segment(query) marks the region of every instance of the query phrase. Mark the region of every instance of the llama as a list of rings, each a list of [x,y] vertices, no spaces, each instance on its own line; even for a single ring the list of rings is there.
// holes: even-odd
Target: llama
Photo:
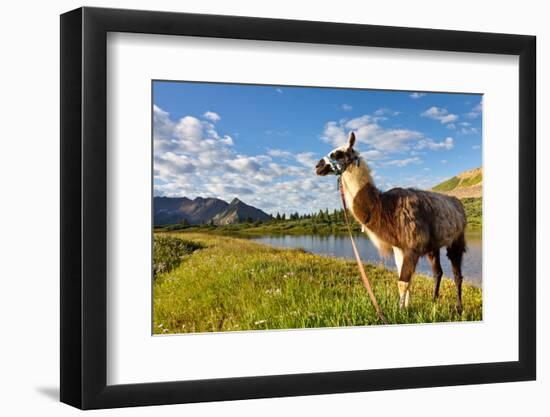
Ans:
[[[408,307],[410,300],[410,283],[420,256],[427,256],[432,268],[434,280],[433,301],[438,300],[440,283],[443,273],[440,262],[440,247],[447,246],[447,255],[451,263],[457,292],[456,302],[458,314],[462,314],[462,284],[463,278],[461,269],[462,259],[466,249],[465,237],[466,217],[462,204],[457,198],[437,193],[415,189],[394,188],[382,193],[374,184],[367,164],[353,148],[355,141],[355,134],[351,131],[348,144],[335,149],[317,163],[316,174],[322,176],[332,174],[340,176],[346,202],[354,217],[361,225],[381,255],[387,257],[393,252],[398,274],[399,308]]]

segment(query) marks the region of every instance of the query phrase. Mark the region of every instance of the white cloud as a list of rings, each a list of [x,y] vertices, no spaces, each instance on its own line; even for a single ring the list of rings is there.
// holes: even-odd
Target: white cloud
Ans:
[[[313,152],[303,152],[293,153],[288,151],[277,149],[269,149],[267,152],[268,155],[275,158],[280,158],[284,160],[288,160],[291,159],[308,168],[314,167],[318,161],[317,155]]]
[[[447,128],[452,130],[456,129],[456,125],[453,123],[448,123],[446,126]]]
[[[206,167],[210,167],[214,164],[231,157],[234,152],[232,149],[233,141],[229,135],[220,136],[212,124],[198,119],[192,116],[185,116],[176,122],[171,119],[169,114],[157,106],[153,107],[153,130],[155,179],[169,183],[176,180],[183,174],[187,174]]]
[[[365,115],[348,121],[330,122],[326,123],[324,131],[322,135],[322,140],[331,144],[336,147],[347,143],[347,132],[353,130],[358,144],[366,144],[372,149],[387,152],[395,152],[408,150],[412,143],[424,137],[420,132],[406,129],[387,129],[380,126],[370,115]]]
[[[341,109],[345,111],[349,111],[353,110],[353,106],[344,103],[343,105],[342,103]]]
[[[203,122],[196,118],[191,116],[185,116],[176,124],[175,128],[180,137],[182,138],[194,140],[198,138],[202,138],[205,134],[204,132],[206,127]]]
[[[441,161],[442,164],[447,164],[448,161],[444,159],[442,160]]]
[[[291,152],[279,149],[269,149],[265,154],[247,155],[237,152],[234,148],[233,139],[219,131],[210,121],[201,120],[191,116],[185,116],[178,120],[172,120],[167,112],[155,105],[154,109],[154,194],[167,196],[206,197],[214,197],[229,201],[236,197],[247,203],[271,213],[314,212],[326,207],[335,208],[338,203],[337,195],[334,191],[334,178],[315,177],[313,169],[319,157],[313,152]],[[279,162],[273,158],[279,158],[284,161]]]
[[[374,160],[374,161],[382,159],[386,157],[386,155],[382,152],[378,150],[370,150],[361,152],[361,157],[368,161],[370,161]]]
[[[331,121],[326,123],[322,137],[322,140],[328,143],[330,143],[334,146],[340,146],[346,143],[347,139],[344,128],[337,122]]]
[[[423,175],[425,174],[415,174],[417,175],[412,175],[399,179],[399,186],[404,187],[411,187],[423,189],[430,189],[436,184],[441,182],[445,179],[439,176],[435,176],[432,174]]]
[[[446,108],[441,108],[433,106],[421,113],[421,116],[430,118],[439,121],[444,124],[456,121],[459,117],[455,114],[450,113]]]
[[[459,128],[458,133],[462,135],[475,134],[479,133],[479,129],[477,127],[473,127],[471,123],[467,122],[462,122],[458,125],[460,125],[460,130]]]
[[[480,100],[480,101],[477,105],[473,107],[471,111],[466,114],[466,117],[473,119],[478,117],[481,115],[482,111],[482,100]]]
[[[444,141],[440,142],[435,142],[430,139],[423,139],[418,142],[416,149],[422,149],[439,150],[443,149],[448,150],[452,149],[454,147],[454,143],[453,138],[447,137]]]
[[[423,97],[426,96],[426,93],[421,93],[415,92],[411,94],[410,93],[410,97],[414,99],[418,99]]]
[[[414,150],[430,149],[428,150],[451,149],[453,146],[453,138],[448,138],[441,142],[437,142],[432,139],[428,138],[422,133],[418,131],[402,128],[390,129],[383,127],[377,123],[376,118],[369,115],[365,115],[349,120],[331,121],[325,124],[324,130],[321,136],[322,140],[336,147],[343,145],[347,142],[347,133],[350,131],[355,131],[356,141],[359,147],[362,144],[367,145],[369,151],[373,150],[379,152],[375,157],[379,159],[390,154]]]
[[[267,152],[268,155],[273,157],[282,158],[288,158],[292,157],[292,153],[290,153],[290,152],[278,149],[269,149]]]
[[[155,105],[154,110],[154,195],[197,197],[216,197],[229,201],[235,197],[270,213],[313,212],[326,207],[332,209],[339,206],[338,195],[335,191],[334,177],[315,177],[314,167],[321,153],[300,151],[292,152],[287,149],[267,149],[259,154],[251,154],[237,151],[238,147],[234,145],[235,139],[219,129],[212,119],[198,118],[188,115],[178,119],[172,119],[169,113]],[[454,145],[451,137],[439,142],[427,137],[422,132],[404,128],[392,129],[381,126],[376,118],[391,114],[385,111],[374,114],[328,122],[322,134],[323,140],[336,146],[347,142],[347,135],[351,129],[356,133],[358,147],[363,157],[372,165],[377,183],[383,187],[391,186],[379,172],[385,169],[399,172],[399,168],[423,163],[419,155],[432,151],[450,149]],[[391,182],[401,185],[412,181],[408,177]]]
[[[394,111],[387,108],[379,108],[381,109],[377,109],[374,113],[374,116],[396,116],[400,114],[400,112],[398,111]]]
[[[280,88],[276,88],[276,92],[280,94],[283,94],[283,90]]]
[[[474,134],[475,134],[479,133],[479,129],[474,127],[470,127],[468,128],[462,127],[458,132],[463,135]]]
[[[222,119],[221,118],[217,113],[210,111],[206,111],[203,115],[205,118],[213,122],[216,122]]]
[[[481,146],[479,145],[473,145],[472,148],[473,150],[477,150],[481,148]]]
[[[299,153],[295,155],[296,161],[303,165],[304,166],[309,168],[313,168],[316,164],[318,162],[318,158],[315,158],[316,153],[310,152],[302,152],[304,153]]]
[[[251,174],[257,173],[261,169],[260,160],[256,157],[252,157],[240,156],[231,160],[227,160],[226,163],[229,168],[237,172]]]
[[[410,158],[395,160],[391,160],[384,163],[384,165],[388,166],[392,166],[403,167],[413,164],[420,164],[423,162],[420,158],[416,157],[412,157],[414,158]]]

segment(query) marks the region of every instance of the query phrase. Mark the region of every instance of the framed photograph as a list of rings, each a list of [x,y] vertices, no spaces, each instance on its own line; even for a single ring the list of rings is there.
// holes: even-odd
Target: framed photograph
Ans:
[[[61,15],[61,402],[86,409],[534,380],[536,375],[535,37],[530,36],[242,17],[92,8],[81,8]]]

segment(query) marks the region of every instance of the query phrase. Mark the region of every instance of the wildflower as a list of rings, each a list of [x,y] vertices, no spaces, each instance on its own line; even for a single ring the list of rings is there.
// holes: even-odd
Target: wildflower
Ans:
[[[268,321],[266,320],[260,320],[253,323],[256,325],[262,324]]]

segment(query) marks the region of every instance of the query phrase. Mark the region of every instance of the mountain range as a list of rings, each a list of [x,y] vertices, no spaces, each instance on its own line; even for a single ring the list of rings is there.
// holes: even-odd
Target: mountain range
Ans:
[[[193,200],[186,197],[154,197],[153,208],[154,206],[154,225],[160,225],[175,224],[185,222],[192,224],[205,224],[224,225],[242,222],[243,221],[254,221],[258,220],[262,221],[271,219],[270,215],[259,209],[249,205],[236,198],[229,203],[223,200],[216,198],[208,198],[198,197]]]
[[[477,168],[465,171],[441,183],[432,188],[433,191],[437,191],[445,194],[454,196],[461,199],[468,198],[478,198],[482,197],[482,188],[483,180],[482,167]]]

